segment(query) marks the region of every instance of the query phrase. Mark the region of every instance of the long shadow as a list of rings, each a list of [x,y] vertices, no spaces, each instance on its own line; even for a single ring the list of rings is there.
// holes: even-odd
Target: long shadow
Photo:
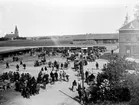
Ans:
[[[59,89],[60,92],[72,99],[80,104],[80,102],[78,96],[74,97],[74,98],[60,90]]]

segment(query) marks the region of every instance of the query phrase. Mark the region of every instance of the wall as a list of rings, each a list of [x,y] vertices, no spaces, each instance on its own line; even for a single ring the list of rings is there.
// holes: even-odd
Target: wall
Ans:
[[[139,31],[135,30],[125,30],[123,31],[119,31],[119,43],[120,51],[119,51],[121,56],[128,55],[126,56],[134,57],[137,56],[135,57],[139,57],[139,53],[137,53],[139,48],[138,45],[139,47]]]

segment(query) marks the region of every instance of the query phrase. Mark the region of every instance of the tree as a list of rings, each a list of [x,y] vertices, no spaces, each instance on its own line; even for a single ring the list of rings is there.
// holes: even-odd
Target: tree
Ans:
[[[122,85],[124,86],[122,87],[128,87],[130,91],[132,99],[131,97],[131,100],[129,104],[132,105],[138,105],[139,103],[139,81],[138,83],[139,79],[139,73],[135,73],[137,74],[127,74],[125,78],[125,80]]]
[[[134,14],[136,18],[139,18],[139,3],[135,5],[135,14]]]
[[[110,59],[108,64],[107,64],[106,68],[103,69],[103,72],[98,74],[97,76],[97,80],[96,89],[95,91],[97,99],[96,100],[106,101],[123,102],[127,102],[131,99],[131,95],[132,89],[131,89],[129,84],[133,85],[132,84],[132,81],[131,83],[126,80],[130,80],[131,79],[127,79],[128,75],[128,74],[127,70],[131,69],[135,69],[135,62],[130,62],[126,60],[125,61],[125,57],[119,57],[114,55],[110,55]],[[94,95],[94,87],[92,86],[90,94],[91,92],[92,94],[92,98]],[[133,87],[135,85],[134,83]],[[136,96],[134,95],[132,95],[132,96]]]
[[[112,58],[108,64],[107,63],[107,68],[104,69],[106,70],[103,70],[107,76],[109,78],[107,78],[110,82],[111,86],[116,86],[120,81],[126,72],[127,67],[126,66],[126,61],[122,58],[113,58],[113,60]]]

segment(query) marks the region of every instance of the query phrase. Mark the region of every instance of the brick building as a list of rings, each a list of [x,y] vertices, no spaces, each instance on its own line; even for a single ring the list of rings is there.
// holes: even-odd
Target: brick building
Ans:
[[[126,56],[135,58],[139,58],[139,18],[137,18],[132,21],[128,23],[119,29],[119,48],[120,48],[119,52],[121,56],[127,55]]]

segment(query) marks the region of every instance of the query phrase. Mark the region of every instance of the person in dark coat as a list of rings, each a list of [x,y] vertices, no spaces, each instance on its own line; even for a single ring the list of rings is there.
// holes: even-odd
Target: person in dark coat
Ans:
[[[63,69],[63,63],[61,63],[61,69]]]
[[[52,67],[51,65],[52,68],[52,72],[54,69],[54,65],[52,63]]]
[[[9,68],[9,64],[10,63],[6,62],[6,68]]]
[[[20,89],[19,90],[20,86],[19,87],[20,83],[19,85],[20,82],[17,80],[16,79],[15,86],[15,91],[19,91]]]
[[[23,94],[22,94],[24,98],[30,98],[29,89],[27,86],[23,88]]]
[[[50,60],[48,63],[49,68],[51,68],[52,62]]]
[[[34,93],[37,94],[37,81],[35,81],[34,86]]]
[[[87,60],[84,60],[84,64],[87,65],[88,64]]]
[[[54,62],[54,67],[56,67],[57,63],[56,59]]]
[[[77,83],[75,79],[72,83],[72,91],[74,91],[74,87],[77,86]]]
[[[42,71],[40,71],[37,78],[37,83],[41,83],[42,81]]]
[[[82,100],[82,89],[80,84],[78,84],[78,89],[77,89],[79,97],[80,103]]]
[[[19,80],[20,76],[21,75],[17,72],[15,72],[14,75],[14,81]]]
[[[47,79],[47,74],[44,74],[43,79],[42,77],[43,89],[46,89],[47,80],[48,78]]]
[[[69,82],[69,75],[67,73],[66,78],[67,82]]]
[[[27,80],[23,83],[22,92],[21,90],[21,95],[25,98],[29,98],[29,95],[30,91],[28,85],[27,87],[28,81]]]
[[[111,54],[113,54],[114,50],[111,50]]]
[[[24,64],[23,63],[21,59],[20,61],[20,65]]]
[[[58,81],[58,75],[57,70],[54,75],[55,75],[55,80]]]
[[[96,64],[96,69],[99,69],[99,65],[97,61]]]
[[[88,101],[88,96],[86,91],[84,91],[84,103],[85,105],[88,104],[89,100]]]
[[[59,64],[57,62],[56,69],[59,70]]]
[[[44,70],[42,66],[41,71],[43,71]]]
[[[38,82],[36,85],[36,94],[39,94],[40,88],[40,84]]]
[[[35,84],[36,82],[35,77],[32,77],[30,81],[30,93],[33,95],[35,95]]]
[[[26,69],[26,64],[23,64],[24,69]]]
[[[52,70],[50,74],[52,81],[53,84],[54,82],[54,74]]]
[[[47,71],[47,67],[45,66],[44,70],[45,68],[45,71]]]
[[[18,64],[16,65],[17,71],[19,71],[19,65]]]
[[[88,82],[88,78],[89,72],[87,70],[85,73],[86,82]]]
[[[105,71],[107,67],[107,64],[104,64],[103,67],[104,72]]]

